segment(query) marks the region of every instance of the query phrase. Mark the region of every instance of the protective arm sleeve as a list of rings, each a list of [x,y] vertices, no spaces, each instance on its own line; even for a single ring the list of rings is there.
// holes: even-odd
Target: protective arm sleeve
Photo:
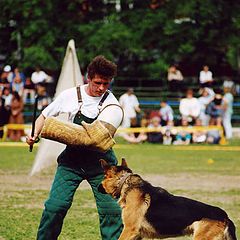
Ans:
[[[111,148],[115,143],[115,142],[111,135],[109,131],[104,125],[101,121],[97,120],[90,124],[82,122],[82,126],[73,123],[65,122],[59,120],[53,117],[46,118],[41,134],[41,137],[52,140],[69,145],[90,147],[91,148],[103,152],[105,152]]]

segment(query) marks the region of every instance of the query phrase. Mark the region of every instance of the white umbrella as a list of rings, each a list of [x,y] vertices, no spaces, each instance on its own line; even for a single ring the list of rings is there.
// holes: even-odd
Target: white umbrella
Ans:
[[[70,40],[67,47],[66,52],[63,63],[54,98],[58,96],[63,90],[79,85],[83,85],[83,78],[80,69],[76,53],[74,40]],[[50,166],[55,162],[57,157],[60,153],[65,147],[65,145],[57,142],[45,139],[41,139],[41,141],[36,155],[32,169],[30,173],[31,176],[41,171],[41,170]],[[62,120],[67,120],[67,114],[61,114],[58,118]]]

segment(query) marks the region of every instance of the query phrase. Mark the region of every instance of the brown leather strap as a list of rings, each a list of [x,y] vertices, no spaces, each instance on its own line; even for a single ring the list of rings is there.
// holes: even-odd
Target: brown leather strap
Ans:
[[[104,94],[99,103],[99,108],[101,108],[104,102],[110,93],[110,92],[108,89]]]
[[[82,98],[81,94],[80,85],[77,86],[77,91],[78,103],[82,103]]]

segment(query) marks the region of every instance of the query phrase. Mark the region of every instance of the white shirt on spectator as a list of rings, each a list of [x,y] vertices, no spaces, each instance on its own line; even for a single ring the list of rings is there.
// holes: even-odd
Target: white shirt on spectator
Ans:
[[[201,107],[199,102],[198,99],[193,97],[194,98],[185,98],[181,99],[179,109],[182,116],[188,116],[197,117],[199,116]]]
[[[213,75],[211,71],[207,71],[207,72],[202,70],[200,73],[200,75],[199,79],[201,84],[208,82],[213,80]]]
[[[125,116],[129,118],[133,118],[136,117],[136,112],[135,108],[139,107],[139,103],[137,97],[133,94],[129,95],[126,93],[119,98],[119,102],[122,107],[124,111]]]
[[[43,71],[38,71],[40,72],[33,72],[31,78],[32,82],[35,84],[42,83],[40,82],[46,81],[49,76]]]

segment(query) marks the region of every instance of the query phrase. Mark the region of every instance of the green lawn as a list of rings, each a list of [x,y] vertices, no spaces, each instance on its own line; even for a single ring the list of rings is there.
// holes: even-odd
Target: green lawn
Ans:
[[[164,187],[169,191],[173,193],[197,199],[212,204],[219,206],[225,209],[239,230],[240,227],[240,152],[239,141],[233,141],[231,145],[223,146],[167,146],[146,144],[136,145],[126,144],[123,142],[115,147],[116,154],[119,158],[124,157],[126,158],[130,167],[149,181],[156,185]],[[41,215],[44,201],[47,198],[49,189],[54,173],[54,167],[38,175],[31,178],[28,177],[36,151],[36,147],[32,153],[29,153],[27,147],[2,147],[0,144],[0,204],[1,208],[0,215],[0,240],[4,239],[25,240],[35,239],[37,229]],[[83,187],[76,193],[73,205],[68,214],[65,220],[63,229],[60,240],[71,240],[76,239],[85,240],[99,240],[98,219],[91,191],[87,187]],[[238,230],[238,237],[240,237],[240,231]],[[179,239],[191,239],[187,237]]]

